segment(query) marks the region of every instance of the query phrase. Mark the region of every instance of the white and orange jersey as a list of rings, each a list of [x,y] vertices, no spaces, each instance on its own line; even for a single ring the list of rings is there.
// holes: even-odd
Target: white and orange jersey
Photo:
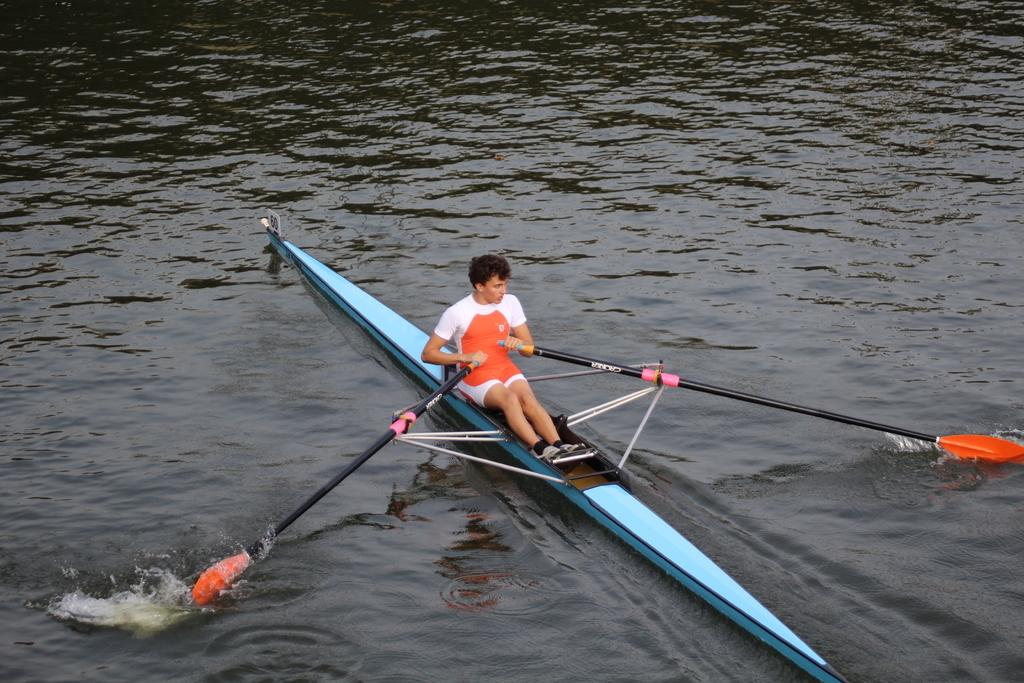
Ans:
[[[492,379],[505,380],[519,371],[509,358],[506,350],[497,343],[506,339],[513,328],[526,323],[526,316],[519,301],[514,295],[506,294],[498,304],[479,304],[470,295],[454,304],[443,313],[434,331],[437,336],[456,343],[459,353],[471,353],[480,350],[488,355],[488,360],[466,378],[465,382],[474,387]]]

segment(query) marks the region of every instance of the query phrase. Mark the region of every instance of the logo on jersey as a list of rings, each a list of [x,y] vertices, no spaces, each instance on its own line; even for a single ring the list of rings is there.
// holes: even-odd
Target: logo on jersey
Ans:
[[[505,330],[505,325],[503,324],[499,324],[497,325],[499,332],[504,332]]]

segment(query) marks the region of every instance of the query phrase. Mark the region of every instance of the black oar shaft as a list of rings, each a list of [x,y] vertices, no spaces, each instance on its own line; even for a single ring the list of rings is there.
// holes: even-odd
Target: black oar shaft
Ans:
[[[300,517],[321,499],[381,449],[396,438],[408,425],[411,419],[399,430],[392,426],[340,472],[278,524],[271,533],[250,545],[245,551],[253,558],[264,549],[269,542]],[[411,413],[417,418],[449,392],[471,371],[473,366],[466,366],[433,393],[403,415]],[[406,418],[400,417],[399,422]]]
[[[897,427],[874,422],[813,408],[767,398],[714,386],[697,383],[680,378],[677,386],[703,392],[813,416],[833,421],[900,435],[916,439],[932,442],[938,442],[939,437]]]
[[[808,415],[833,421],[867,428],[931,442],[938,443],[939,437],[901,428],[864,420],[840,414],[763,397],[711,385],[690,381],[670,374],[634,368],[534,346],[531,354],[606,371],[631,376],[711,394]],[[530,347],[526,346],[523,351],[530,352]]]

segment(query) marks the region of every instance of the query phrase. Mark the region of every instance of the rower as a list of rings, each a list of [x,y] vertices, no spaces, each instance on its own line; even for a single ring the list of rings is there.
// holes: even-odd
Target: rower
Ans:
[[[442,365],[478,363],[479,367],[457,386],[463,396],[477,405],[503,412],[510,428],[543,460],[550,461],[570,454],[585,447],[581,444],[563,443],[550,416],[537,400],[527,380],[508,356],[507,350],[533,344],[524,311],[517,297],[506,292],[512,268],[503,256],[489,254],[475,257],[470,262],[469,278],[474,291],[445,310],[421,353],[424,362]],[[456,353],[446,352],[443,347],[452,340],[458,348]]]

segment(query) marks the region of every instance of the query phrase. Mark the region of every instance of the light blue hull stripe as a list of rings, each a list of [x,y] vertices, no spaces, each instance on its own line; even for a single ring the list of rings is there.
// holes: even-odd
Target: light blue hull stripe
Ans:
[[[582,491],[593,503],[625,529],[680,570],[729,603],[781,639],[789,643],[819,665],[825,666],[826,662],[787,627],[727,574],[691,543],[633,496],[617,485],[604,485]]]

